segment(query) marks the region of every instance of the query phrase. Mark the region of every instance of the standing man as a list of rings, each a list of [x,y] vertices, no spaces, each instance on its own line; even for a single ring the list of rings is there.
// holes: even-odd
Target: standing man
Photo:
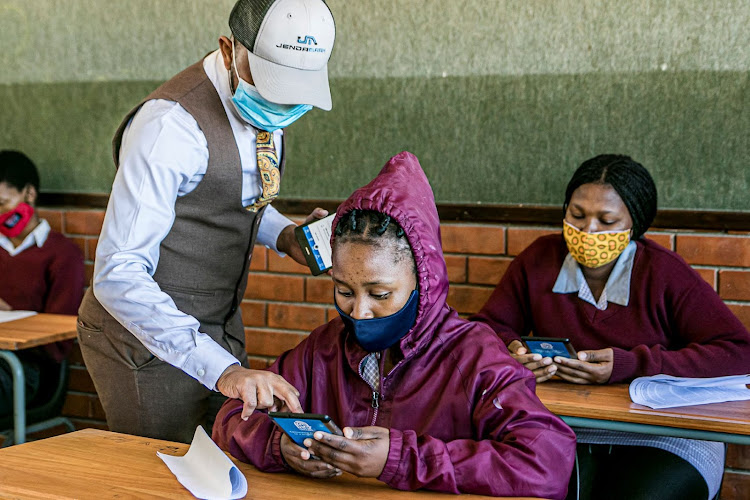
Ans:
[[[327,68],[336,32],[332,14],[323,0],[238,0],[229,17],[232,38],[219,37],[219,49],[159,87],[125,117],[113,140],[114,159],[118,167],[98,244],[93,282],[80,308],[78,334],[83,356],[103,405],[110,430],[188,443],[199,423],[209,427],[225,397],[242,398],[244,419],[256,408],[275,407],[281,399],[292,411],[301,411],[296,390],[282,378],[269,372],[247,369],[244,329],[239,307],[247,284],[248,267],[255,240],[304,264],[304,257],[293,235],[294,224],[269,205],[278,192],[286,154],[283,129],[313,107],[331,110]],[[327,212],[317,208],[308,219],[324,217]]]

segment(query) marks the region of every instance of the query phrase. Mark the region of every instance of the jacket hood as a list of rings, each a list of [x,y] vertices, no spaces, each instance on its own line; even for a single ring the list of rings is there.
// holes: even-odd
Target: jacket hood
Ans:
[[[449,310],[446,301],[448,290],[448,276],[442,250],[439,219],[431,186],[416,157],[408,152],[401,152],[389,160],[379,173],[371,182],[355,191],[338,209],[333,224],[332,245],[335,239],[335,229],[343,215],[355,209],[376,211],[390,215],[404,230],[415,260],[419,291],[419,306],[414,326],[400,341],[400,346],[405,358],[412,351],[417,351],[429,342],[439,321]]]

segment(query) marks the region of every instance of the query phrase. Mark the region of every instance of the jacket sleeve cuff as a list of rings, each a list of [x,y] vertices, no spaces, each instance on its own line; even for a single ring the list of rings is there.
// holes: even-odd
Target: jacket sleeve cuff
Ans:
[[[614,383],[623,382],[633,378],[637,375],[637,358],[635,354],[629,351],[619,348],[613,347],[613,367],[609,382],[607,383]]]
[[[516,340],[520,341],[521,340],[520,336],[516,333],[511,331],[500,331],[496,333],[502,340],[506,347],[511,343]]]
[[[389,446],[390,446],[385,466],[379,477],[377,479],[387,484],[391,484],[394,480],[399,469],[403,444],[403,435],[402,431],[391,428],[389,431]]]
[[[281,451],[280,444],[282,433],[275,425],[270,438],[271,440],[271,450],[272,456],[275,462],[280,466],[287,470],[291,471],[292,469],[286,462]]]

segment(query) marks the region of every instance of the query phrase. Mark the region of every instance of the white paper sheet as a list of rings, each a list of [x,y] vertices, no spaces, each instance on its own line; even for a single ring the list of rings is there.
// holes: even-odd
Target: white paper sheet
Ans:
[[[198,425],[188,452],[181,457],[156,452],[183,486],[198,498],[216,500],[230,500],[242,498],[247,494],[247,480],[242,473],[219,447],[211,440],[202,427]]]
[[[750,382],[750,375],[743,375],[707,378],[689,378],[664,375],[656,375],[654,376],[637,378],[630,383],[629,390],[631,400],[635,403],[657,409],[731,401],[750,400],[750,390],[746,387]]]
[[[12,321],[32,316],[38,313],[34,311],[18,310],[13,310],[11,311],[0,311],[0,323]]]

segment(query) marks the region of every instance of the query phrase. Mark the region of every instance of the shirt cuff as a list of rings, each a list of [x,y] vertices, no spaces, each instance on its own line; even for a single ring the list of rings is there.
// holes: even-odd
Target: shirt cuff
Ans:
[[[210,339],[198,343],[198,344],[181,368],[186,373],[200,382],[206,387],[211,390],[216,391],[216,383],[225,370],[231,365],[240,363],[236,358],[224,349],[217,343]]]
[[[279,235],[283,229],[290,225],[297,225],[292,221],[280,213],[270,204],[266,209],[264,213],[259,227],[257,241],[283,257],[287,254],[279,251],[276,245]]]

